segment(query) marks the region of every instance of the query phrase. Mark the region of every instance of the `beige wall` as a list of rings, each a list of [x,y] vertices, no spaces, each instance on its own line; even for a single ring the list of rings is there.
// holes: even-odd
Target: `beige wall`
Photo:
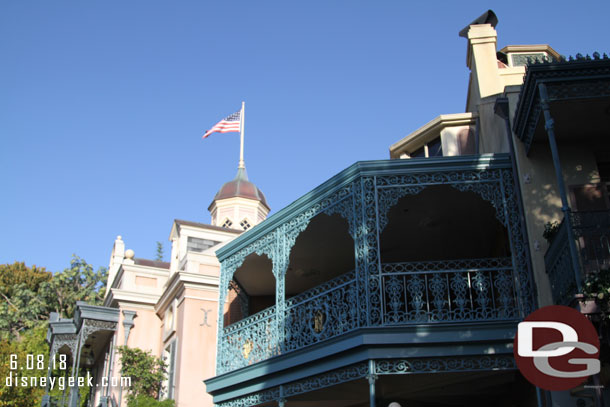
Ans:
[[[215,363],[217,320],[217,292],[213,290],[189,289],[185,290],[185,297],[181,300],[179,305],[177,333],[178,339],[178,350],[176,364],[176,402],[179,407],[213,406],[212,397],[207,394],[203,380],[215,376]],[[203,310],[207,310],[207,321],[205,315]]]

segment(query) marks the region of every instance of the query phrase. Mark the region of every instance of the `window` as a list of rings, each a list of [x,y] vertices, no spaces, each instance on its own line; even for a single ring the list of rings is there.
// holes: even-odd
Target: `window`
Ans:
[[[510,54],[511,59],[513,67],[520,66],[524,66],[530,63],[535,62],[542,62],[548,57],[546,53],[539,52],[537,53],[514,53]]]
[[[421,147],[410,154],[411,159],[412,158],[419,157],[426,157],[425,148],[426,147]]]
[[[428,157],[441,156],[442,156],[442,146],[440,137],[432,141],[427,144],[428,152]]]
[[[192,237],[188,237],[187,244],[187,250],[193,252],[202,252],[220,243],[216,241],[211,240]]]
[[[227,218],[222,225],[223,228],[232,228],[230,227],[234,224],[233,223],[230,219]]]
[[[174,308],[173,304],[168,307],[168,308],[165,313],[164,322],[164,332],[168,337],[170,333],[174,331],[175,320],[174,317]]]
[[[166,379],[162,382],[161,391],[159,395],[160,400],[170,399],[174,399],[175,381],[175,373],[176,351],[177,343],[174,339],[165,349],[163,353],[163,359],[167,366],[167,375]]]
[[[250,229],[251,225],[247,219],[245,218],[240,222],[240,225],[244,231],[245,230]]]
[[[410,158],[423,157],[428,157],[443,156],[441,139],[442,138],[438,137],[428,142],[418,149],[412,152],[408,154]]]

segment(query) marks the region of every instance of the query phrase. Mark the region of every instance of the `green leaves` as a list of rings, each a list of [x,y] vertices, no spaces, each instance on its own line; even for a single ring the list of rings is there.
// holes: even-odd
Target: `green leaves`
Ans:
[[[156,249],[156,255],[155,260],[159,261],[163,261],[164,255],[164,250],[162,242],[158,241],[156,243],[157,248]]]
[[[85,301],[94,305],[99,304],[103,301],[107,271],[104,267],[95,271],[86,261],[75,255],[70,262],[70,267],[61,272],[53,274],[35,266],[28,267],[22,262],[17,262],[11,265],[0,265],[0,338],[18,338],[25,330],[36,326],[48,319],[49,313],[53,311],[57,312],[64,318],[69,318],[73,316],[76,301]]]
[[[94,272],[92,266],[78,256],[74,255],[70,264],[70,268],[65,269],[63,272],[55,273],[50,281],[42,287],[41,294],[46,300],[50,310],[57,312],[64,318],[69,318],[73,317],[75,305],[77,301],[85,301],[93,305],[101,304],[103,300],[105,289],[105,284],[107,277],[107,269],[103,267]]]
[[[131,382],[130,393],[128,397],[128,406],[135,406],[135,401],[140,399],[144,396],[152,397],[153,399],[157,398],[161,389],[161,382],[165,379],[165,375],[167,370],[167,364],[162,360],[152,355],[150,351],[144,351],[138,348],[130,348],[126,346],[119,346],[117,349],[121,356],[121,373],[122,377],[131,377]]]
[[[0,340],[0,376],[3,381],[0,387],[0,407],[28,407],[40,405],[42,396],[44,393],[44,388],[40,387],[24,386],[5,386],[5,379],[10,376],[29,377],[42,377],[47,375],[47,369],[27,369],[27,365],[25,362],[28,356],[48,355],[49,349],[45,339],[47,326],[44,322],[35,328],[24,332],[19,341],[11,341],[7,339]],[[10,355],[15,355],[21,366],[26,368],[22,370],[11,370]]]
[[[28,267],[22,262],[16,262],[12,264],[0,265],[0,338],[11,338],[18,337],[26,329],[34,327],[38,322],[48,319],[48,307],[46,302],[40,294],[42,289],[53,276],[43,268],[37,268],[36,266]]]

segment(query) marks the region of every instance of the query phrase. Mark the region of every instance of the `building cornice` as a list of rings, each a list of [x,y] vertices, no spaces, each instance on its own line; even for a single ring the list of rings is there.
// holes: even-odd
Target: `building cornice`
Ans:
[[[152,305],[156,304],[159,298],[159,294],[146,293],[135,291],[121,289],[115,288],[111,288],[110,292],[104,301],[104,306],[109,307],[113,307],[117,302],[121,302],[138,303]]]
[[[199,289],[206,288],[214,290],[217,290],[219,285],[219,277],[204,275],[182,271],[177,271],[170,279],[167,283],[162,295],[159,298],[155,305],[156,312],[160,315],[169,305],[173,299],[177,297],[183,292],[185,288],[190,288]]]

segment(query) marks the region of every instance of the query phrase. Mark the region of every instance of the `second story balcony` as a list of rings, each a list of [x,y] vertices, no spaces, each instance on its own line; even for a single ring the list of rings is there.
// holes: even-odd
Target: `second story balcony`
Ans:
[[[463,340],[458,332],[466,326],[475,331],[490,325],[512,327],[533,310],[534,292],[515,192],[510,158],[503,154],[492,155],[360,162],[348,168],[218,251],[221,269],[217,374],[221,375],[266,361],[280,359],[324,343],[334,344],[333,352],[351,347],[347,340],[360,332],[372,332],[389,337],[375,341],[424,342]],[[390,337],[397,329],[403,329],[400,339]],[[510,341],[513,333],[504,333],[501,339]]]

